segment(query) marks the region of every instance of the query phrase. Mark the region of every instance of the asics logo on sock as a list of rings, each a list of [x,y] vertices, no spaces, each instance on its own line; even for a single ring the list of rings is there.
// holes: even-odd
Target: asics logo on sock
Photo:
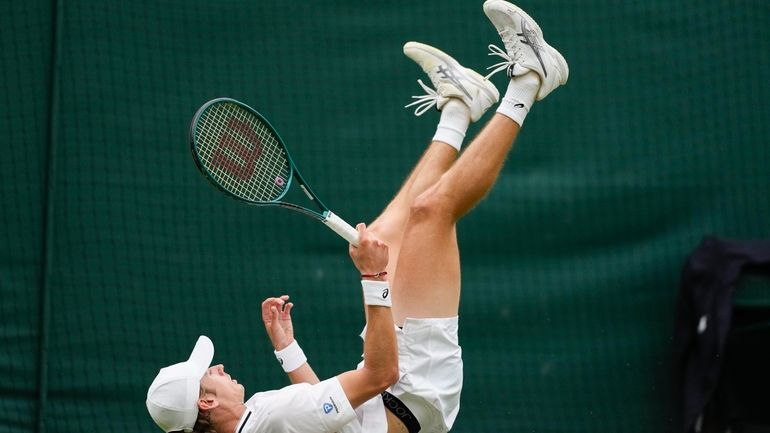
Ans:
[[[457,77],[453,70],[445,67],[445,65],[439,65],[437,71],[440,74],[441,78],[447,79],[460,89],[467,97],[472,99],[472,97],[468,90],[464,87]]]
[[[541,56],[541,52],[543,51],[543,47],[541,44],[537,35],[533,30],[529,28],[523,17],[521,23],[522,32],[516,34],[521,37],[522,37],[521,42],[526,45],[530,46],[538,60],[543,70],[545,77],[549,76]]]

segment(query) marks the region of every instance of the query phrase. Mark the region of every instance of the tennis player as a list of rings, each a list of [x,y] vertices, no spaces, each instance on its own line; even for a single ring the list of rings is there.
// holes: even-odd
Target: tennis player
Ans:
[[[469,122],[478,120],[499,98],[499,93],[486,77],[464,67],[441,50],[411,41],[404,46],[404,53],[421,66],[431,80],[434,89],[417,80],[428,94],[414,98],[415,114],[420,115],[434,105],[442,112],[433,140],[386,209],[369,227],[359,223],[360,246],[348,248],[351,258],[361,274],[365,308],[364,359],[357,368],[320,382],[294,337],[291,316],[293,306],[287,295],[264,300],[261,315],[277,357],[293,384],[282,389],[257,393],[244,402],[244,388],[218,365],[211,366],[214,350],[210,339],[201,336],[188,360],[162,369],[148,391],[147,406],[153,419],[165,432],[190,431],[229,433],[285,432],[391,432],[446,432],[451,428],[458,414],[463,377],[461,351],[458,341],[458,317],[460,294],[460,263],[455,224],[477,204],[492,187],[532,105],[568,80],[568,67],[562,56],[544,41],[539,26],[522,9],[502,0],[487,0],[483,9],[500,34],[506,50],[490,45],[491,53],[502,58],[490,75],[505,70],[510,82],[496,113],[461,155],[460,151]]]

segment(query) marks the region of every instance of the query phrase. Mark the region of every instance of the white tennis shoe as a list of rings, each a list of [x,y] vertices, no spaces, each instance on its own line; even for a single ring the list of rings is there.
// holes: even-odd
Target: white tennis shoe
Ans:
[[[486,78],[490,77],[496,73],[505,69],[507,74],[511,78],[522,75],[530,71],[536,72],[540,78],[540,87],[537,94],[536,99],[540,101],[556,88],[566,83],[569,75],[569,69],[566,61],[560,53],[544,41],[542,31],[536,22],[520,8],[504,0],[487,0],[483,6],[483,10],[501,36],[506,52],[494,45],[489,45],[490,55],[502,57],[503,61],[489,67],[492,71]]]
[[[499,100],[499,93],[495,86],[483,76],[470,69],[461,66],[455,59],[436,48],[417,42],[409,42],[404,45],[403,50],[406,56],[415,61],[429,77],[435,89],[431,89],[420,80],[418,82],[427,93],[424,95],[411,97],[416,100],[404,107],[416,106],[415,115],[419,116],[435,105],[439,111],[452,97],[462,100],[470,109],[471,120],[476,121],[495,103]]]

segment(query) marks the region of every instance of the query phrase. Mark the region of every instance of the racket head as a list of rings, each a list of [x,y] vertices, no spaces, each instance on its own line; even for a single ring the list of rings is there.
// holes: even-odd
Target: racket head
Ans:
[[[218,98],[207,102],[198,109],[191,122],[189,134],[192,155],[197,167],[207,180],[219,189],[234,198],[255,204],[274,204],[280,201],[289,189],[294,175],[294,165],[281,137],[266,118],[249,106],[231,98]]]

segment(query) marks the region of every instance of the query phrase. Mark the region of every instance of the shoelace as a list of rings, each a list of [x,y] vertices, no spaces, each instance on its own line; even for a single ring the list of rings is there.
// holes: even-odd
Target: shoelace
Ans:
[[[504,60],[487,68],[493,70],[484,78],[488,79],[495,74],[503,70],[516,63],[521,56],[520,49],[520,44],[514,42],[513,37],[516,37],[509,32],[503,29],[500,33],[505,46],[508,51],[512,52],[512,55],[491,43],[488,47],[490,51],[489,56],[498,56]]]
[[[421,79],[416,80],[427,93],[424,95],[420,95],[412,96],[413,102],[403,107],[406,108],[417,105],[414,113],[416,116],[420,116],[432,107],[437,104],[440,97],[436,91],[423,83]]]

